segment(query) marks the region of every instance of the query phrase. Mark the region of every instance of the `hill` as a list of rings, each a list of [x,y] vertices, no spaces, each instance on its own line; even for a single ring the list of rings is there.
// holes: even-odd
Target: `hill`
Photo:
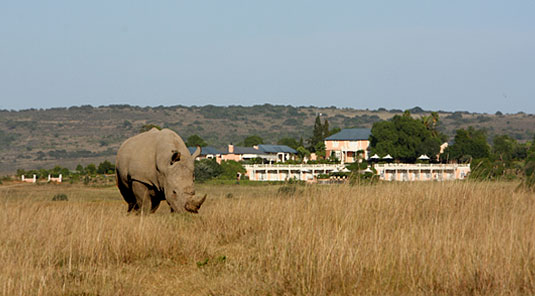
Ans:
[[[252,106],[174,106],[142,107],[126,105],[115,105],[94,107],[86,105],[67,108],[31,109],[17,111],[0,110],[0,175],[13,173],[18,169],[48,168],[58,165],[73,168],[78,164],[98,163],[104,160],[114,161],[115,154],[120,144],[127,138],[138,133],[144,125],[152,124],[173,129],[185,139],[192,134],[197,134],[212,146],[223,148],[229,143],[238,143],[249,135],[260,135],[266,143],[276,143],[278,139],[285,137],[301,138],[306,139],[311,135],[315,118],[319,114],[323,120],[327,119],[331,127],[347,128],[352,127],[371,127],[374,122],[388,119],[397,114],[401,114],[403,110],[362,110],[347,108],[325,107],[297,107],[265,104]],[[520,141],[532,140],[535,124],[535,115],[522,113],[512,114],[493,114],[439,111],[441,121],[439,129],[448,135],[453,136],[456,129],[471,126],[486,129],[490,137],[496,134],[507,134]],[[427,115],[431,112],[415,107],[410,112],[416,117]]]

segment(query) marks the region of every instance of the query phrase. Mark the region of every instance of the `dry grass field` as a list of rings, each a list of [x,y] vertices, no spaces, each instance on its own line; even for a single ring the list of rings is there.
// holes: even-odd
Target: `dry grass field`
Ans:
[[[151,216],[127,215],[125,205],[115,187],[96,188],[79,185],[0,185],[0,295],[352,295],[513,295],[535,293],[535,195],[516,191],[514,183],[465,183],[380,184],[372,186],[299,186],[294,196],[278,194],[278,186],[260,186],[200,185],[197,191],[210,194],[199,215],[185,214],[171,215],[166,206]],[[65,193],[70,201],[51,201],[56,193]]]

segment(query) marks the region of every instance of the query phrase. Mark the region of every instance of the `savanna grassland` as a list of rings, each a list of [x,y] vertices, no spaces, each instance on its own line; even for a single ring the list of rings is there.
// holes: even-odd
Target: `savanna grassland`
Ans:
[[[115,187],[88,187],[81,185],[0,185],[0,295],[350,295],[430,295],[505,295],[518,294],[533,295],[535,291],[535,194],[515,191],[516,183],[435,182],[431,183],[400,183],[354,186],[297,186],[295,194],[290,190],[279,191],[280,186],[199,185],[197,191],[210,194],[199,215],[171,214],[166,205],[150,216],[127,215],[125,205]],[[51,201],[57,193],[67,194],[69,201]]]

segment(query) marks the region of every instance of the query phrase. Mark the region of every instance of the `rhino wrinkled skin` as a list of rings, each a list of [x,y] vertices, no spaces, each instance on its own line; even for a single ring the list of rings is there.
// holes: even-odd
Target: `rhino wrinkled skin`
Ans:
[[[172,212],[186,211],[196,213],[204,201],[206,196],[199,198],[195,196],[194,185],[194,161],[201,151],[200,147],[191,155],[183,141],[176,133],[168,129],[159,130],[154,128],[149,131],[141,133],[126,140],[118,150],[116,162],[116,177],[117,185],[123,197],[128,204],[128,212],[145,213],[153,212],[159,207],[161,200],[166,200],[170,207]]]

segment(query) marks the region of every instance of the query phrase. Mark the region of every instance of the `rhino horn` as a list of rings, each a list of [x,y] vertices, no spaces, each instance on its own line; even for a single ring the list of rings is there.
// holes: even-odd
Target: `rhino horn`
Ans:
[[[196,199],[194,201],[194,205],[198,208],[200,208],[202,204],[203,204],[206,199],[207,194],[205,194],[202,198]]]
[[[185,206],[185,209],[190,212],[194,213],[198,213],[198,209],[199,209],[206,199],[206,195],[207,197],[206,193],[202,198],[195,198],[187,202]]]

